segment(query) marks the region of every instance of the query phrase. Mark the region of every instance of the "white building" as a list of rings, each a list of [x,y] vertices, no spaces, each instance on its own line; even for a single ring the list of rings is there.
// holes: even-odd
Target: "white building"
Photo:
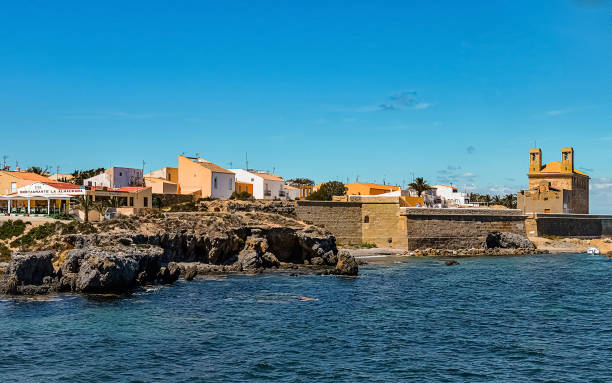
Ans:
[[[458,188],[454,186],[444,185],[436,185],[433,187],[435,190],[436,196],[441,198],[442,203],[445,207],[454,206],[460,206],[470,204],[469,199],[466,193],[458,192]]]
[[[102,173],[84,180],[82,185],[89,186],[94,186],[112,188],[130,187],[145,186],[142,169],[118,167],[113,167],[108,169],[107,169]]]
[[[21,187],[14,193],[2,196],[0,194],[0,210],[3,214],[40,215],[55,213],[69,213],[70,198],[77,196],[86,194],[85,189],[80,186],[61,182],[34,182],[34,183]]]
[[[301,192],[300,188],[288,185],[285,185],[284,188],[287,195],[287,199],[292,200],[299,200],[301,197]]]
[[[287,199],[287,193],[285,190],[285,183],[283,178],[273,174],[250,170],[249,171],[242,169],[231,169],[231,171],[235,173],[237,182],[253,184],[253,197],[256,199]]]

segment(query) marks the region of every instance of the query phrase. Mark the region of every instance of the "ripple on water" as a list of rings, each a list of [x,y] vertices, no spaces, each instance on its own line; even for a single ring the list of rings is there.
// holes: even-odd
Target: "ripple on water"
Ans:
[[[181,282],[169,287],[143,289],[122,297],[63,295],[35,299],[4,299],[0,301],[0,352],[0,374],[4,381],[77,382],[83,381],[210,382],[244,381],[323,382],[421,381],[425,382],[612,381],[612,374],[607,366],[612,356],[612,308],[611,263],[581,255],[472,258],[462,259],[460,267],[447,268],[437,259],[420,258],[363,266],[360,278],[348,279],[332,277],[273,275],[202,277],[191,283]]]

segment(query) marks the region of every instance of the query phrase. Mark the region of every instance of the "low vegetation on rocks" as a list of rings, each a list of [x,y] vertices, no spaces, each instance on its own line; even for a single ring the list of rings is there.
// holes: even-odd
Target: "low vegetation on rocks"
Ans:
[[[20,235],[23,234],[26,228],[26,225],[31,224],[30,222],[25,222],[21,220],[8,220],[0,225],[0,240],[7,240]]]
[[[13,255],[5,276],[0,282],[0,291],[9,294],[40,294],[55,291],[90,292],[96,293],[119,292],[138,286],[155,283],[172,283],[180,274],[191,280],[198,273],[250,273],[268,270],[289,270],[307,273],[356,275],[358,271],[357,263],[349,253],[338,252],[334,236],[327,231],[278,214],[255,211],[209,211],[180,213],[152,211],[146,214],[109,220],[98,223],[63,222],[50,223],[36,227],[13,240],[10,246],[21,251]],[[34,273],[35,277],[27,276]]]

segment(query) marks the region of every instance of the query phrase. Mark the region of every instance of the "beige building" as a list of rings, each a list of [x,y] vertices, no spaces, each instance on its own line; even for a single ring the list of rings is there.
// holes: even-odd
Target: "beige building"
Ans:
[[[144,175],[145,186],[153,188],[152,189],[153,194],[179,194],[178,185],[178,168],[168,167],[164,167],[164,168],[153,171]]]
[[[179,193],[193,195],[197,198],[229,198],[235,190],[235,173],[211,162],[199,157],[187,157],[180,155],[178,157],[178,179]]]
[[[529,170],[528,175],[529,189],[519,192],[517,198],[518,208],[527,213],[556,213],[589,214],[589,176],[574,168],[574,150],[570,147],[561,149],[561,161],[552,161],[545,165],[542,164],[542,149],[531,149],[529,153]]]

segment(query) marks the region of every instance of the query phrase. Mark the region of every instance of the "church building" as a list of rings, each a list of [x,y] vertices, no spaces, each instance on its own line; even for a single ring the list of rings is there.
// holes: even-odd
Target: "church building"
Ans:
[[[552,161],[542,166],[542,149],[531,149],[529,153],[529,170],[528,175],[529,189],[521,191],[517,196],[518,208],[527,213],[556,213],[589,214],[589,176],[574,168],[574,150],[570,147],[561,149],[561,161]]]

